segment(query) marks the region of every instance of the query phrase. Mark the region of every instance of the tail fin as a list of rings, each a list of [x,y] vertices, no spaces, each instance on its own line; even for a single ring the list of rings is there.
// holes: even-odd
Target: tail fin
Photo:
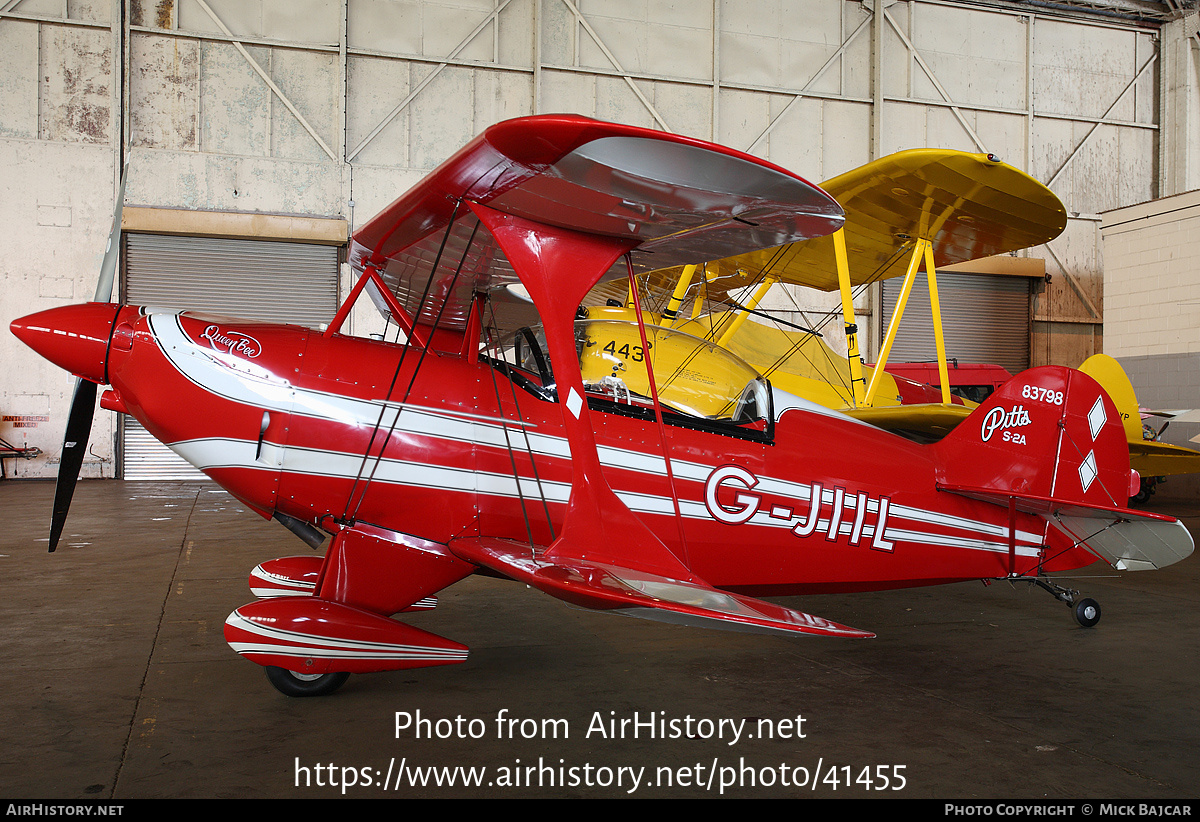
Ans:
[[[1022,372],[1007,382],[941,441],[932,446],[940,462],[939,489],[1041,515],[1071,540],[1123,570],[1159,569],[1191,554],[1194,544],[1186,528],[1174,518],[1129,510],[1128,500],[1139,484],[1137,472],[1130,469],[1129,448],[1120,414],[1101,384],[1083,372],[1056,366],[1045,366]]]
[[[1128,446],[1121,418],[1111,399],[1096,381],[1080,371],[1058,366],[1045,366],[1024,371],[1003,385],[935,447],[940,452],[944,485],[1109,507],[1125,508],[1132,493]]]
[[[1121,416],[1128,441],[1137,443],[1143,440],[1142,425],[1139,403],[1134,389],[1125,371],[1117,361],[1108,355],[1098,354],[1090,357],[1080,365],[1079,370],[1092,377],[1102,386],[1114,403],[1118,412]]]

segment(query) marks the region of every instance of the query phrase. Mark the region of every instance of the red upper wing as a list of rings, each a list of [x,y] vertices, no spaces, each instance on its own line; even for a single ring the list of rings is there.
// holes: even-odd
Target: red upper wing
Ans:
[[[547,115],[507,121],[491,126],[354,234],[351,261],[355,268],[375,264],[404,307],[415,314],[435,259],[439,263],[419,320],[430,322],[446,304],[441,322],[461,328],[472,293],[517,281],[511,266],[461,202],[468,199],[509,215],[592,234],[636,240],[634,266],[643,270],[706,261],[830,233],[842,225],[843,211],[824,191],[788,171],[741,152],[678,135],[568,115]]]

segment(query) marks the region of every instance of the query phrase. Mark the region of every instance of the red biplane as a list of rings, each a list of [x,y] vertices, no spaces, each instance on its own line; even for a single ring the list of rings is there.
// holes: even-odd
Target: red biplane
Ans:
[[[1073,606],[1082,625],[1095,624],[1099,606],[1044,576],[1104,559],[1124,569],[1160,567],[1189,555],[1193,542],[1179,521],[1126,508],[1135,481],[1120,417],[1096,382],[1076,370],[1044,366],[1018,375],[941,441],[922,445],[774,388],[742,361],[705,341],[637,323],[640,346],[606,361],[602,319],[588,320],[581,299],[602,278],[703,262],[829,234],[842,226],[843,210],[820,188],[753,156],[685,137],[569,116],[540,116],[493,125],[354,235],[351,262],[362,273],[350,298],[325,330],[110,304],[103,281],[94,303],[51,309],[12,323],[16,336],[82,380],[66,440],[85,441],[96,385],[106,385],[101,406],[127,414],[258,513],[276,519],[324,553],[265,562],[249,578],[258,600],[232,612],[224,634],[235,651],[265,667],[274,686],[293,696],[329,693],[351,674],[461,662],[468,648],[392,618],[433,604],[436,592],[477,571],[518,580],[576,605],[669,621],[750,631],[862,638],[872,634],[758,599],[762,596],[879,590],[978,579],[1029,579]],[[341,334],[349,308],[364,290],[406,336],[401,344]],[[513,286],[531,297],[542,324],[499,336]],[[50,547],[57,541],[78,467],[65,447]],[[629,363],[644,365],[646,374],[627,380]]]

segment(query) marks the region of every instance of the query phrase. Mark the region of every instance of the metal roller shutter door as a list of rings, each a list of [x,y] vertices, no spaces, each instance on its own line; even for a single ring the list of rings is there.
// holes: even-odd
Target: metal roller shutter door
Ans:
[[[196,310],[249,319],[292,323],[314,327],[331,320],[337,309],[339,249],[335,246],[258,240],[138,234],[124,235],[124,303],[171,310]],[[129,480],[205,479],[200,473],[152,437],[135,419],[123,417],[122,453],[123,477]]]
[[[998,364],[1015,374],[1030,367],[1030,287],[1028,278],[943,272],[937,274],[937,279],[947,356],[960,362]],[[927,280],[923,273],[918,275],[902,317],[898,335],[889,358],[890,362],[926,362],[937,360]],[[882,283],[882,323],[885,334],[901,291],[904,278],[895,278]]]

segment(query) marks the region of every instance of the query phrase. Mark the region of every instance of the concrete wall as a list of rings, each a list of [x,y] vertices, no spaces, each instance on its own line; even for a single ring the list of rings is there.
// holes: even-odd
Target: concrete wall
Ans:
[[[1200,355],[1200,190],[1106,212],[1102,226],[1105,260],[1106,332],[1106,353],[1117,358]]]
[[[1092,339],[1103,308],[1096,212],[1156,197],[1158,116],[1157,30],[1093,17],[1063,17],[1025,7],[987,8],[930,0],[680,0],[18,0],[0,0],[0,225],[0,323],[42,307],[91,298],[123,157],[131,157],[129,205],[338,217],[359,225],[490,122],[526,114],[567,111],[685,133],[752,151],[818,182],[897,149],[930,146],[992,152],[1053,186],[1074,216],[1063,238],[1029,253],[1046,258],[1052,281],[1036,312],[1051,336],[1045,359],[1058,360],[1054,331],[1085,324]],[[0,415],[49,417],[21,429],[0,420],[0,436],[42,447],[47,457],[10,466],[21,476],[53,476],[72,382],[5,334],[0,336]],[[115,421],[99,411],[84,476],[113,475]]]
[[[1193,191],[1104,213],[1103,230],[1105,266],[1106,319],[1105,352],[1118,359],[1129,376],[1142,406],[1153,409],[1188,409],[1200,407],[1200,191]],[[1162,435],[1165,442],[1195,448],[1200,447],[1190,439],[1200,435],[1200,423],[1172,423]],[[1170,480],[1163,492],[1187,493],[1200,489],[1200,482],[1190,477]],[[1158,428],[1164,420],[1151,421]]]

